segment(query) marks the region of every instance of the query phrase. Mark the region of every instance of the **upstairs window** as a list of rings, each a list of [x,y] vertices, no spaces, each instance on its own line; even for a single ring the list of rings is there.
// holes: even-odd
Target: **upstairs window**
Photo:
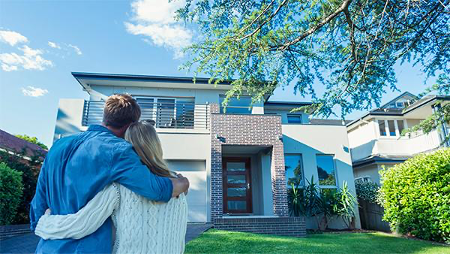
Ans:
[[[387,121],[388,123],[389,135],[392,136],[396,136],[396,130],[394,120],[389,120]]]
[[[298,114],[288,114],[287,117],[288,123],[299,124],[303,123],[302,122],[302,115]]]
[[[319,185],[322,186],[336,186],[336,173],[334,161],[334,156],[332,155],[317,155],[316,158],[318,175],[319,179]]]
[[[397,123],[399,133],[401,136],[401,134],[405,128],[404,123],[404,121],[402,120],[398,120]]]
[[[225,109],[222,104],[226,96],[224,95],[220,95],[220,113],[235,114],[250,114],[252,113],[251,102],[251,97],[249,96],[240,96],[239,99],[235,98],[231,98],[228,102],[228,103]]]
[[[406,124],[404,120],[376,120],[378,121],[380,136],[388,136],[395,137],[401,135],[402,131],[406,128]]]
[[[380,120],[378,121],[379,127],[380,136],[387,136],[386,129],[385,121],[384,120]]]

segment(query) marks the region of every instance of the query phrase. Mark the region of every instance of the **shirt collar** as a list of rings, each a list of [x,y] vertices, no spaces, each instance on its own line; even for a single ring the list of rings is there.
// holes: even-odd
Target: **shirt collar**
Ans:
[[[112,134],[113,134],[109,129],[101,125],[90,125],[88,129],[86,130],[89,131],[93,131],[108,132]]]

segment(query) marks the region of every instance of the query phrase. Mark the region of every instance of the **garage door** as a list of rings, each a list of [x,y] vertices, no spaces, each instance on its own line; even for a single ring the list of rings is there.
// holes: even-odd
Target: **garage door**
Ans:
[[[196,160],[167,160],[168,165],[170,169],[177,172],[182,174],[189,179],[190,183],[190,188],[189,193],[187,196],[187,200],[189,208],[188,219],[189,222],[207,222],[207,194],[206,171],[206,161]]]

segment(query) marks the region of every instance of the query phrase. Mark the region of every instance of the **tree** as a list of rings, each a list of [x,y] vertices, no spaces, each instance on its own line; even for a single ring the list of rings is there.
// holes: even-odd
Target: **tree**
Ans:
[[[260,1],[240,0],[187,0],[184,8],[178,10],[177,18],[189,22],[195,22],[201,32],[195,43],[185,50],[194,56],[182,68],[194,68],[195,76],[202,72],[211,76],[211,82],[218,83],[224,80],[235,79],[224,103],[234,96],[239,97],[244,90],[251,94],[254,102],[267,93],[271,94],[276,87],[294,84],[294,92],[304,96],[311,95],[313,104],[309,108],[316,115],[328,117],[340,106],[341,118],[354,110],[366,110],[371,108],[373,104],[379,106],[385,89],[397,90],[394,65],[405,61],[422,66],[422,70],[428,77],[440,74],[440,80],[448,80],[450,71],[450,19],[449,0],[430,1],[408,0],[308,0],[264,0]],[[316,81],[325,86],[325,92],[319,95],[313,86]]]
[[[39,140],[35,137],[31,137],[27,135],[14,135],[17,137],[24,140],[37,145],[46,150],[48,150],[48,147],[44,144],[38,141]]]

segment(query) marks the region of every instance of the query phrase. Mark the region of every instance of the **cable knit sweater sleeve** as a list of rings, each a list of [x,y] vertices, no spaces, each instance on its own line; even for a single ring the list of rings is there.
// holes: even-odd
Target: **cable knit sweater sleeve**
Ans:
[[[100,227],[119,205],[120,201],[120,195],[118,186],[114,183],[113,183],[101,191],[80,210],[76,214],[60,215],[56,215],[44,214],[39,220],[35,230],[35,234],[46,240],[64,239],[67,238],[80,239],[96,231]]]

